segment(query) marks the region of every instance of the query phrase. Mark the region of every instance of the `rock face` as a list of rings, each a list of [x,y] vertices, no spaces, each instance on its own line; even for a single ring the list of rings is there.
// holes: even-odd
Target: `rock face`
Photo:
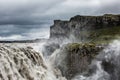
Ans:
[[[94,44],[88,43],[86,44],[72,43],[67,45],[63,48],[61,48],[61,50],[57,52],[56,53],[56,60],[55,65],[57,65],[57,66],[62,72],[64,76],[66,76],[67,79],[70,80],[76,75],[78,74],[82,74],[88,71],[89,70],[89,66],[94,58],[96,57],[97,54],[98,56],[99,50],[100,52],[103,48],[101,45],[101,47]]]
[[[100,16],[82,16],[78,15],[74,17],[73,17],[68,21],[55,20],[54,23],[54,25],[50,27],[50,38],[64,38],[62,39],[66,38],[70,38],[72,34],[73,35],[74,35],[76,39],[83,41],[90,36],[88,32],[87,34],[88,31],[96,30],[104,28],[108,28],[113,27],[120,26],[120,15],[104,14],[106,15]]]

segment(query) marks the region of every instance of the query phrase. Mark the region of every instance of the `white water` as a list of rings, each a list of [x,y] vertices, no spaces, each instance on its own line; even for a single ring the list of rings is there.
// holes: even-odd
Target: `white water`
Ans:
[[[26,44],[26,45],[22,51],[21,49],[23,45],[19,44],[10,44],[8,45],[4,44],[0,44],[0,80],[68,80],[61,75],[61,71],[57,68],[54,65],[54,61],[56,56],[56,52],[53,53],[51,57],[53,59],[49,59],[49,56],[48,59],[44,58],[42,54],[40,52],[42,48],[42,46],[46,43],[41,43],[43,44]],[[95,68],[92,66],[96,66],[96,69],[94,73],[88,76],[83,75],[79,74],[75,76],[72,80],[120,80],[119,74],[120,72],[120,68],[119,70],[120,64],[120,42],[119,40],[115,40],[114,42],[110,44],[102,51],[100,53],[95,60],[93,60],[90,66],[91,68]],[[107,62],[109,62],[116,66],[115,67],[114,72],[111,74],[104,70],[102,65],[101,65],[103,60]],[[34,48],[32,50],[30,47],[26,48],[26,47],[27,46],[30,46]],[[64,56],[59,56],[60,58],[58,59],[63,59]],[[59,51],[58,49],[57,51]],[[37,53],[38,52],[40,53]]]
[[[97,71],[93,74],[91,74],[93,75],[88,77],[81,75],[79,75],[72,79],[73,80],[109,80],[109,75],[102,69],[101,65],[101,61],[94,61],[94,65],[96,65],[97,69]]]
[[[120,74],[119,75],[120,71],[120,41],[118,40],[114,40],[116,41],[112,41],[114,42],[110,44],[101,52],[100,53],[97,57],[92,63],[91,65],[96,65],[97,69],[95,73],[94,73],[90,76],[77,75],[76,77],[71,80],[120,80],[120,76],[119,78]],[[111,63],[116,66],[115,67],[115,68],[113,72],[112,71],[112,75],[108,73],[103,69],[101,64],[103,60],[107,62]]]
[[[61,76],[60,71],[56,69],[52,68],[52,65],[51,67],[50,62],[47,62],[44,58],[41,53],[38,53],[35,51],[30,47],[25,47],[25,44],[24,47],[21,47],[20,45],[24,46],[22,45],[24,44],[0,44],[0,80],[65,80],[65,78]]]

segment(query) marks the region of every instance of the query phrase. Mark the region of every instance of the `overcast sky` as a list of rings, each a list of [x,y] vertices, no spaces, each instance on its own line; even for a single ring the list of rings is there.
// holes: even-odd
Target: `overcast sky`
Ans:
[[[103,14],[108,13],[120,14],[120,0],[0,0],[0,40],[4,40],[23,39],[27,39],[44,38],[48,38],[49,36],[49,26],[53,24],[53,20],[56,19],[68,19],[73,16],[78,15],[99,15]]]

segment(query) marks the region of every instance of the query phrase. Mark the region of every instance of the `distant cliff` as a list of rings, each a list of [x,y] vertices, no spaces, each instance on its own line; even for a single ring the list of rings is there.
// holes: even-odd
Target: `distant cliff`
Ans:
[[[55,20],[53,25],[50,28],[50,38],[70,38],[71,34],[72,35],[77,39],[80,40],[91,39],[93,38],[93,36],[97,37],[97,35],[101,35],[96,32],[99,32],[99,30],[103,29],[107,29],[108,32],[110,30],[108,29],[115,28],[116,31],[116,26],[118,31],[118,26],[120,29],[120,15],[106,14],[102,16],[82,16],[78,15],[73,17],[68,21]],[[96,31],[95,33],[92,31]],[[101,33],[103,31],[100,32]],[[118,34],[117,32],[116,34]]]

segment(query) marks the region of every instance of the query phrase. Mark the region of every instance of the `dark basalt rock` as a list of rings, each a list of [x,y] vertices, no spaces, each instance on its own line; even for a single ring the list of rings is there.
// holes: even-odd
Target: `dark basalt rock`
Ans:
[[[104,48],[102,46],[98,46],[94,44],[88,43],[86,44],[72,43],[67,45],[59,51],[62,51],[60,52],[59,52],[58,56],[60,57],[58,58],[56,58],[56,61],[60,61],[59,60],[59,58],[62,59],[60,58],[64,58],[61,60],[63,61],[57,62],[56,63],[57,67],[61,70],[63,75],[66,76],[67,79],[70,80],[76,75],[79,74],[83,74],[84,72],[88,72],[93,71],[89,69],[89,65],[91,64],[92,60],[96,58],[96,54],[97,56],[99,52],[100,51]],[[62,57],[63,56],[65,57]]]
[[[89,70],[89,68],[88,68],[92,61],[102,48],[100,47],[98,47],[94,44],[85,44],[81,45],[77,44],[72,44],[68,47],[68,51],[69,55],[67,56],[68,62],[67,60],[68,65],[67,63],[68,69],[68,73],[67,71],[66,75],[69,79],[75,76],[76,74],[85,72]]]

